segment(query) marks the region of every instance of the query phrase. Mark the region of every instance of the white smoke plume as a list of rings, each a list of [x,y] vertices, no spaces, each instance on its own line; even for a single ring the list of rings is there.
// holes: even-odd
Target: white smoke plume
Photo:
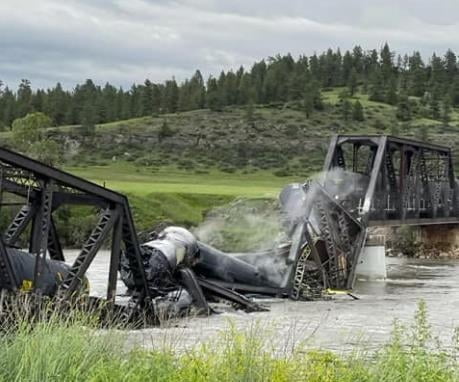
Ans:
[[[252,252],[263,251],[272,248],[275,242],[277,234],[280,232],[279,211],[277,202],[272,200],[250,199],[239,199],[227,205],[215,209],[209,213],[205,221],[198,226],[194,231],[199,240],[225,251],[236,252],[244,252],[248,251]]]
[[[307,182],[310,185],[305,187],[301,184],[289,185],[282,190],[278,200],[273,201],[259,200],[238,200],[226,206],[218,208],[211,212],[206,220],[194,230],[198,239],[221,250],[232,253],[251,264],[256,266],[272,281],[280,285],[289,267],[287,260],[288,251],[279,249],[280,244],[290,244],[288,233],[295,224],[304,218],[308,210],[313,212],[309,215],[309,220],[315,230],[319,232],[317,221],[313,209],[315,196],[318,190],[318,184],[325,189],[327,193],[339,203],[343,203],[358,190],[366,187],[367,180],[362,175],[338,169],[334,169],[325,173],[318,173]]]

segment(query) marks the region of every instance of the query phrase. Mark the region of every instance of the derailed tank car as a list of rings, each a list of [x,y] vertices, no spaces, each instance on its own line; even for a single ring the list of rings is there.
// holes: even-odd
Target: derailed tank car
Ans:
[[[63,301],[70,300],[87,290],[86,271],[101,247],[111,234],[111,251],[107,295],[108,302],[116,303],[116,284],[119,272],[130,293],[130,303],[124,306],[138,310],[148,308],[150,314],[181,314],[193,307],[198,313],[209,314],[212,310],[208,301],[225,300],[249,311],[260,310],[261,306],[252,300],[253,295],[264,295],[297,298],[316,298],[327,287],[345,287],[344,282],[338,283],[329,277],[334,271],[331,256],[327,254],[326,242],[317,231],[326,232],[327,227],[319,212],[321,205],[329,211],[341,211],[340,227],[344,227],[348,217],[320,186],[312,194],[306,185],[291,186],[280,195],[288,240],[280,246],[264,253],[229,254],[198,241],[192,233],[181,227],[168,227],[149,241],[139,244],[128,202],[125,196],[8,150],[0,148],[0,173],[1,195],[12,194],[23,199],[24,203],[0,240],[0,282],[3,290],[29,292]],[[66,264],[53,217],[59,207],[70,204],[89,205],[99,209],[99,220],[72,265]],[[269,270],[260,266],[262,257],[276,258],[275,265],[282,277],[272,278]],[[14,248],[19,238],[29,232],[29,251],[21,251]],[[333,259],[336,267],[340,260]],[[315,205],[311,206],[312,197]]]
[[[339,136],[333,138],[325,161],[324,172],[315,181],[288,186],[280,195],[281,217],[286,239],[278,246],[262,253],[225,253],[197,240],[191,232],[179,227],[168,227],[143,244],[139,243],[127,198],[123,195],[6,149],[0,148],[0,188],[3,209],[8,203],[7,194],[12,194],[24,203],[0,240],[0,281],[3,290],[25,290],[36,295],[47,295],[59,301],[69,301],[85,291],[85,274],[101,247],[109,243],[110,250],[109,271],[106,301],[113,306],[122,302],[117,298],[116,285],[119,274],[129,290],[130,300],[126,311],[144,311],[154,317],[159,314],[178,314],[194,309],[203,314],[212,313],[212,301],[226,300],[250,311],[263,308],[251,299],[255,296],[274,296],[308,300],[319,298],[329,289],[352,290],[360,254],[365,242],[369,221],[389,220],[418,222],[424,220],[458,219],[457,189],[453,171],[450,149],[439,146],[392,137],[365,137]],[[88,205],[98,210],[99,219],[72,265],[66,265],[53,215],[62,205]],[[26,251],[13,251],[20,237],[29,244]],[[395,171],[394,164],[399,154],[400,171]],[[427,201],[421,210],[421,199]],[[276,278],[272,272],[272,267],[276,267]],[[267,258],[276,260],[267,263]]]

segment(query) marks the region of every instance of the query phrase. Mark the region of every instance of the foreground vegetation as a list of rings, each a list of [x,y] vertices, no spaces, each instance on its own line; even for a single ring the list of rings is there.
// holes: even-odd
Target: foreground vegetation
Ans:
[[[4,332],[0,335],[0,380],[5,381],[147,381],[232,381],[248,382],[255,381],[391,381],[457,381],[459,377],[458,353],[459,345],[457,335],[452,340],[452,346],[445,347],[434,338],[431,332],[424,303],[420,303],[413,326],[408,328],[395,323],[391,340],[375,354],[369,354],[357,349],[350,355],[342,355],[322,350],[309,350],[303,345],[296,346],[290,353],[279,353],[266,329],[261,329],[258,324],[240,331],[231,325],[212,343],[181,353],[173,349],[147,350],[140,348],[126,348],[127,332],[108,330],[94,332],[91,328],[91,321],[80,317],[76,319],[55,319],[34,324],[22,322],[17,329]]]

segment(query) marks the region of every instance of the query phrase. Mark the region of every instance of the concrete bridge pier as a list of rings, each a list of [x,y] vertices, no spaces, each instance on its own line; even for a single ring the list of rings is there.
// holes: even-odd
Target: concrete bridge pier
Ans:
[[[362,280],[374,281],[375,280],[385,280],[387,277],[385,250],[385,235],[369,235],[358,262],[356,269],[356,278]]]

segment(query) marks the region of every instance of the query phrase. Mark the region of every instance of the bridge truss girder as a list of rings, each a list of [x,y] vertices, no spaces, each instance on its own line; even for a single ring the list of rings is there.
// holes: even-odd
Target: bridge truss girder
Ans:
[[[125,196],[65,172],[4,148],[0,148],[0,186],[1,206],[15,205],[19,204],[3,202],[4,194],[11,194],[24,202],[5,232],[0,235],[0,277],[3,286],[8,286],[12,291],[21,287],[12,267],[7,247],[14,247],[21,236],[28,235],[29,251],[36,256],[33,285],[34,291],[40,295],[40,279],[42,267],[47,256],[55,260],[65,260],[53,214],[64,205],[82,205],[91,206],[98,210],[100,218],[73,264],[69,273],[61,284],[57,295],[62,300],[70,299],[83,281],[86,271],[111,233],[112,237],[110,242],[111,250],[107,296],[108,301],[115,302],[117,275],[122,249],[135,275],[134,281],[143,292],[142,298],[147,298],[150,294],[147,285],[137,236],[127,198]]]
[[[295,263],[287,286],[293,299],[306,298],[317,282],[320,288],[352,289],[355,279],[355,272],[361,252],[366,242],[367,227],[376,225],[429,224],[459,223],[457,188],[453,169],[451,152],[449,148],[436,145],[388,136],[334,136],[331,140],[325,161],[322,174],[317,181],[311,183],[306,193],[304,220],[296,227],[301,233],[301,246],[293,248]],[[351,182],[346,186],[340,185],[340,182]]]
[[[435,224],[435,222],[459,222],[458,198],[451,151],[448,147],[388,136],[350,136],[340,135],[332,138],[323,168],[325,174],[337,168],[359,174],[362,181],[353,193],[349,204],[352,206],[354,215],[366,224],[373,225],[411,224]]]

